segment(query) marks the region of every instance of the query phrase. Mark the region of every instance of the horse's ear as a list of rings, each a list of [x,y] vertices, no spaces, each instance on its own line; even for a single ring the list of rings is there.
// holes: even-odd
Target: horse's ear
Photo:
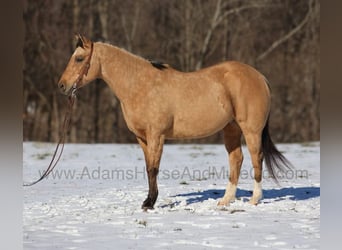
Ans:
[[[77,40],[76,44],[76,48],[79,47],[84,48],[83,41],[82,40],[82,36],[80,34],[76,34],[75,36],[76,42]]]
[[[83,50],[86,46],[87,48],[90,43],[91,45],[91,41],[85,37],[79,34],[78,34],[76,35],[75,36],[76,40],[77,38],[76,48],[79,47],[83,48]]]

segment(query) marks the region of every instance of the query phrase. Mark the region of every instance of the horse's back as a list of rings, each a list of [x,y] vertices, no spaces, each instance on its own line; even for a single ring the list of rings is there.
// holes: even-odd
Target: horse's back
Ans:
[[[268,91],[268,87],[266,81],[266,79],[261,73],[251,66],[237,61],[226,61],[210,67],[201,70],[197,72],[202,72],[206,74],[211,74],[213,78],[218,80],[222,80],[225,86],[229,86],[233,85],[237,86],[253,88],[253,87]]]

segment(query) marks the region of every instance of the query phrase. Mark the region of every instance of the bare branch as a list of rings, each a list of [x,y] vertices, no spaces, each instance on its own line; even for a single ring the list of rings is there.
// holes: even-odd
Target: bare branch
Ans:
[[[209,48],[209,44],[212,37],[214,31],[220,23],[224,21],[229,15],[237,14],[242,11],[249,9],[256,8],[277,7],[277,5],[271,4],[273,5],[267,4],[256,4],[243,6],[228,10],[222,13],[222,4],[221,0],[217,1],[217,3],[216,8],[211,21],[210,27],[207,31],[203,44],[201,49],[200,58],[196,65],[196,69],[198,69],[202,67],[202,65],[204,58],[208,52]]]
[[[215,24],[216,26],[220,24],[224,19],[230,15],[234,14],[238,14],[240,12],[248,9],[259,8],[273,7],[277,7],[277,5],[271,4],[255,4],[251,5],[248,5],[240,7],[235,8],[224,12],[217,20]]]
[[[289,39],[299,31],[302,29],[302,28],[308,21],[312,11],[312,0],[309,3],[309,9],[306,15],[300,24],[298,25],[284,36],[272,43],[272,45],[265,51],[260,55],[258,56],[256,60],[259,61],[263,59],[267,56],[275,49],[280,45]]]
[[[139,22],[140,10],[141,6],[139,5],[140,1],[136,2],[135,7],[134,18],[132,22],[131,39],[134,40],[137,28]]]
[[[99,17],[101,23],[102,29],[102,35],[105,40],[109,39],[108,38],[108,10],[107,12],[108,6],[108,1],[100,1],[98,5],[98,10],[100,14]]]
[[[217,3],[214,15],[213,16],[210,27],[207,32],[203,43],[202,46],[200,54],[200,57],[196,65],[196,69],[198,69],[202,67],[202,64],[205,56],[208,50],[209,43],[212,37],[214,31],[218,24],[217,23],[217,19],[219,18],[221,11],[221,0],[218,0]]]

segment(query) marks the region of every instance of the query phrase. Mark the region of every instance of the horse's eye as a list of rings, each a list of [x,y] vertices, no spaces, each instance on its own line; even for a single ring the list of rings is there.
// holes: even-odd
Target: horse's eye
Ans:
[[[75,61],[78,62],[82,62],[84,59],[84,57],[79,56],[75,58]]]

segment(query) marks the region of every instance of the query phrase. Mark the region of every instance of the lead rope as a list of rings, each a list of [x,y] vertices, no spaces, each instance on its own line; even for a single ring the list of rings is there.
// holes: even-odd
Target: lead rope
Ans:
[[[68,128],[69,130],[71,118],[73,106],[76,99],[76,92],[77,88],[75,83],[72,89],[71,94],[68,99],[68,108],[66,112],[63,124],[62,133],[59,140],[50,163],[48,167],[41,177],[35,181],[31,183],[24,183],[23,186],[31,186],[39,182],[49,175],[53,170],[57,164],[60,159],[63,152],[64,147],[65,143],[65,139]],[[60,148],[60,152],[58,153],[59,148]]]
[[[86,76],[90,67],[90,63],[93,51],[93,46],[94,48],[93,41],[91,44],[90,53],[88,58],[84,66],[81,70],[79,75],[72,87],[71,92],[71,93],[68,99],[69,99],[68,108],[64,119],[62,133],[59,141],[57,145],[51,161],[47,169],[46,170],[39,179],[31,183],[24,183],[23,186],[31,186],[39,182],[49,175],[53,170],[57,164],[60,159],[63,152],[65,141],[66,133],[70,126],[70,122],[72,113],[73,106],[76,99],[76,91],[79,87],[79,83],[80,83],[84,75]],[[56,160],[56,157],[60,146],[61,146],[61,148],[57,158]]]

